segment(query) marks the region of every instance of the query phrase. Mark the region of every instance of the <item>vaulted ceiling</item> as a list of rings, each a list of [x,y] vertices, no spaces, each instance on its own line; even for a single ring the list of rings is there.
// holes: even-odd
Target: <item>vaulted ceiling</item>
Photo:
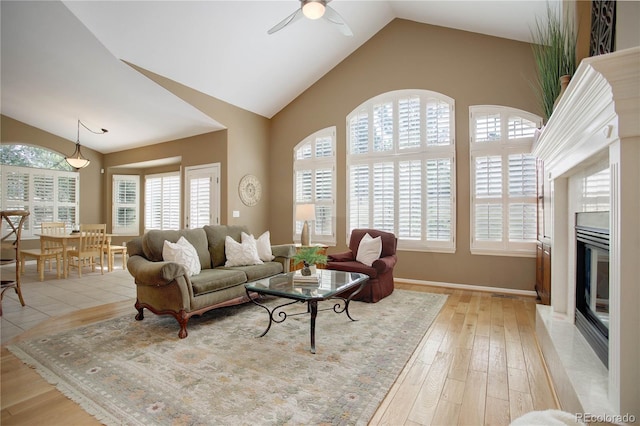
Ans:
[[[131,63],[236,106],[270,118],[395,18],[399,18],[528,42],[535,19],[546,16],[547,1],[504,1],[365,1],[335,0],[329,5],[342,16],[353,32],[353,37],[345,37],[329,21],[301,19],[270,36],[266,31],[301,6],[298,0],[276,1],[7,1],[1,3],[1,110],[2,114],[72,141],[76,140],[77,118],[93,129],[106,128],[110,132],[99,136],[81,130],[82,144],[103,153],[107,153],[214,131],[225,126],[150,81],[126,63]],[[556,7],[557,0],[549,2]]]

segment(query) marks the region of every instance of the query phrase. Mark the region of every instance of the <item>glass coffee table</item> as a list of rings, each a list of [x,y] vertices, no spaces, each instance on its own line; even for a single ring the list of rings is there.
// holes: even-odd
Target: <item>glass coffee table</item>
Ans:
[[[269,278],[258,280],[245,284],[247,295],[257,305],[268,311],[269,321],[267,328],[257,337],[263,337],[270,329],[272,323],[281,323],[289,316],[305,314],[310,314],[310,327],[311,353],[315,354],[315,324],[319,301],[332,300],[337,302],[331,307],[320,310],[331,310],[339,314],[344,312],[350,320],[356,321],[349,313],[349,304],[353,297],[363,289],[367,282],[368,276],[364,274],[323,269],[317,270],[318,281],[299,281],[299,271],[280,274]],[[272,309],[260,303],[253,298],[250,293],[257,293],[261,295],[271,295],[291,300],[289,302],[279,305]],[[307,303],[307,312],[288,314],[281,309],[296,303]],[[356,289],[347,297],[341,297],[340,295],[351,289]]]

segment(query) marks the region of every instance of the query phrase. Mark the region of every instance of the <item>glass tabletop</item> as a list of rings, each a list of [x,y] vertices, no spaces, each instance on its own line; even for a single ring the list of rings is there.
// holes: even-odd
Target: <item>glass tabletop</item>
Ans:
[[[358,286],[368,279],[367,275],[359,273],[338,271],[323,269],[318,269],[314,277],[310,278],[301,276],[300,271],[285,273],[245,284],[246,290],[260,293],[300,300],[305,300],[316,299],[320,300],[330,298],[351,288]]]

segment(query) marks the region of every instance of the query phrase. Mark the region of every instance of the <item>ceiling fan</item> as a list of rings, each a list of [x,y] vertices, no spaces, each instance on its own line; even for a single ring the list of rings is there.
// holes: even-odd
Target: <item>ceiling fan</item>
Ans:
[[[303,15],[309,19],[315,20],[316,19],[323,18],[335,25],[336,25],[339,31],[346,36],[352,36],[353,34],[351,30],[342,17],[332,8],[327,4],[332,0],[299,0],[301,4],[299,9],[294,12],[283,20],[267,31],[270,35],[282,29],[288,25],[300,19]]]

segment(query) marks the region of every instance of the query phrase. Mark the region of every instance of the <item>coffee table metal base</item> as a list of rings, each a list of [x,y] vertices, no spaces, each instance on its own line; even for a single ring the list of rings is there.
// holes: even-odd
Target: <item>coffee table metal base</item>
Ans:
[[[267,334],[271,327],[272,323],[281,323],[285,321],[288,316],[294,316],[306,314],[310,314],[310,342],[311,346],[310,353],[316,354],[315,341],[315,326],[318,309],[318,301],[323,300],[334,300],[339,301],[330,308],[320,309],[320,311],[331,310],[338,314],[345,312],[348,318],[352,321],[358,321],[349,314],[349,303],[363,288],[367,281],[361,283],[359,288],[347,298],[336,296],[330,298],[299,300],[293,300],[277,306],[272,309],[258,302],[256,298],[250,297],[250,292],[247,288],[246,292],[253,303],[265,309],[269,315],[269,322],[264,332],[256,337],[262,337]],[[282,308],[297,303],[304,303],[307,302],[307,312],[300,312],[291,314],[287,314]]]

